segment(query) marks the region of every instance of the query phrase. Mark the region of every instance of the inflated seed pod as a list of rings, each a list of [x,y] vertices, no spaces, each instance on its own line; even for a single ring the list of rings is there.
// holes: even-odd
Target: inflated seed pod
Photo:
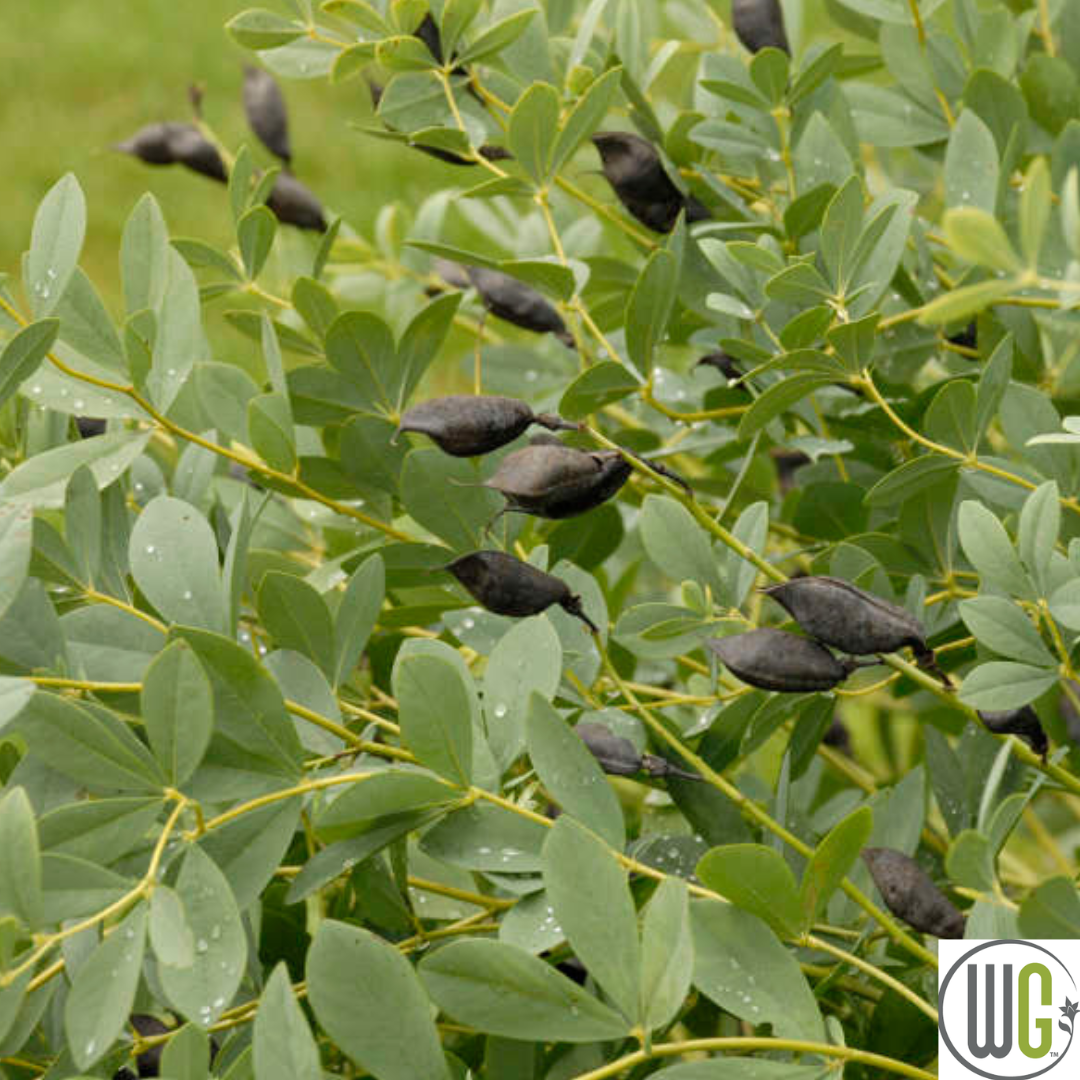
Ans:
[[[139,1078],[160,1076],[160,1065],[164,1044],[157,1044],[138,1056],[136,1062]],[[142,1038],[165,1034],[173,1030],[160,1020],[153,1016],[145,1014],[133,1014],[130,1018],[130,1023]]]
[[[743,373],[737,363],[729,354],[722,350],[718,350],[701,357],[694,366],[710,366],[717,370],[729,380],[739,379]]]
[[[221,182],[227,182],[227,172],[217,148],[205,138],[197,128],[190,124],[173,122],[165,122],[146,126],[129,139],[115,145],[114,149],[133,155],[145,163],[157,165],[181,164],[196,172]]]
[[[107,423],[106,419],[78,416],[75,419],[76,428],[80,437],[84,439],[94,437],[105,433]]]
[[[857,661],[838,658],[817,641],[773,628],[761,628],[752,631],[717,639],[707,639],[705,645],[717,655],[726,667],[742,681],[759,688],[784,692],[801,692],[829,690],[845,680],[858,665]]]
[[[783,14],[779,0],[732,0],[732,26],[740,41],[749,51],[755,53],[767,47],[777,48],[790,55],[790,48],[786,33]]]
[[[293,225],[301,229],[325,232],[327,227],[322,206],[313,193],[290,173],[282,170],[277,176],[273,187],[266,201],[266,205],[282,223]]]
[[[691,780],[702,780],[697,774],[683,770],[659,756],[647,753],[639,753],[633,743],[625,737],[616,735],[601,723],[586,721],[575,726],[574,730],[584,742],[606,774],[629,776],[644,772],[654,778],[674,777]]]
[[[476,289],[486,309],[492,314],[522,328],[538,333],[551,333],[570,348],[574,348],[574,342],[563,320],[554,306],[535,289],[502,272],[478,267],[468,267],[466,271],[469,281]]]
[[[942,938],[957,939],[964,937],[965,917],[947,898],[915,860],[903,853],[889,848],[864,848],[861,854],[888,909],[895,915],[917,930]]]
[[[666,233],[672,230],[680,212],[685,209],[688,223],[711,218],[709,211],[694,196],[685,196],[670,179],[655,148],[644,138],[628,132],[597,132],[591,138],[600,154],[604,176],[627,211],[646,227],[657,232]]]
[[[514,440],[534,423],[552,430],[577,430],[579,425],[568,422],[553,414],[535,414],[527,403],[514,398],[493,396],[452,395],[423,402],[411,408],[402,417],[398,431],[413,431],[428,435],[444,452],[457,457],[466,457],[488,453]]]
[[[1034,752],[1038,754],[1045,760],[1049,747],[1049,740],[1036,713],[1030,704],[1017,709],[1002,711],[978,711],[978,715],[988,730],[996,734],[1015,734],[1026,742]]]
[[[807,633],[822,642],[853,655],[863,655],[893,652],[910,645],[920,664],[937,671],[932,650],[928,648],[923,625],[907,610],[840,579],[824,576],[807,576],[764,588],[764,592],[780,603]],[[947,678],[938,671],[939,676],[948,684]]]
[[[252,130],[269,151],[288,165],[292,158],[286,106],[282,92],[276,80],[265,70],[251,65],[244,65],[243,103],[247,120]]]
[[[508,616],[523,617],[537,614],[556,604],[580,619],[595,633],[598,629],[584,612],[580,596],[573,594],[565,581],[503,552],[489,550],[471,553],[454,560],[446,568],[481,605],[491,612]]]

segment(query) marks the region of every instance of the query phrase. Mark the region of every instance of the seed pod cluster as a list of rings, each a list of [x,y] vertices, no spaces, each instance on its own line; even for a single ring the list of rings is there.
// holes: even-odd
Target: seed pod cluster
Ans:
[[[646,753],[639,753],[633,743],[625,737],[616,735],[604,724],[587,721],[576,725],[574,729],[606,774],[629,776],[644,772],[654,778],[673,777],[692,780],[701,780],[697,774],[681,769],[659,756]]]
[[[781,604],[803,629],[818,641],[854,656],[893,652],[910,645],[919,664],[938,673],[947,686],[947,677],[937,669],[933,652],[927,645],[925,631],[921,623],[906,610],[840,579],[824,576],[806,576],[765,588],[764,592]]]
[[[552,414],[535,414],[527,403],[514,398],[495,396],[452,395],[426,401],[409,409],[402,417],[398,431],[418,432],[429,436],[445,453],[458,457],[465,457],[486,454],[516,439],[532,424],[538,424],[551,430],[577,430],[578,426]]]
[[[1026,742],[1034,752],[1040,755],[1045,760],[1049,747],[1049,740],[1036,713],[1030,704],[1017,709],[1002,711],[979,711],[978,715],[988,730],[996,734],[1015,734]]]
[[[785,692],[828,691],[846,679],[860,663],[849,658],[839,659],[818,641],[773,628],[760,628],[755,630],[719,639],[707,639],[705,644],[741,681],[762,689]]]
[[[626,210],[647,228],[660,233],[667,233],[673,229],[680,212],[685,210],[688,222],[710,219],[709,211],[695,197],[684,195],[670,179],[655,148],[646,140],[634,134],[623,132],[598,132],[591,137],[600,154],[603,174]]]
[[[157,165],[181,164],[195,172],[223,183],[228,179],[224,163],[216,147],[206,139],[193,124],[174,122],[162,122],[143,127],[128,139],[115,145],[114,149],[131,155],[148,164]]]
[[[476,552],[462,556],[445,567],[482,606],[493,613],[516,617],[525,617],[541,613],[554,604],[582,620],[593,633],[599,630],[584,612],[580,596],[573,594],[566,582],[504,552],[488,550]]]
[[[964,937],[965,917],[947,898],[915,860],[903,853],[889,848],[864,848],[861,854],[888,909],[915,929],[941,938],[958,939]]]
[[[732,26],[741,43],[753,54],[767,47],[776,48],[790,55],[791,50],[787,38],[783,13],[779,0],[732,0]]]

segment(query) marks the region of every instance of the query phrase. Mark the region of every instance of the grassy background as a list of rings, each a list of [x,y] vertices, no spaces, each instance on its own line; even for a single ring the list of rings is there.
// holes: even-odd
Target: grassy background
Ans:
[[[0,101],[0,144],[5,154],[0,176],[0,269],[17,277],[37,202],[62,174],[73,170],[86,192],[89,206],[88,234],[81,262],[115,316],[121,314],[118,257],[123,222],[141,194],[150,189],[161,202],[173,236],[194,236],[225,247],[233,241],[225,187],[177,166],[153,168],[109,148],[145,124],[166,119],[189,120],[188,84],[205,84],[204,115],[231,149],[248,142],[260,163],[272,160],[246,128],[241,101],[242,63],[252,58],[225,34],[223,24],[246,5],[242,0],[89,0],[62,4],[2,3],[5,30],[0,55],[7,91]],[[295,170],[329,208],[367,235],[379,206],[389,199],[416,200],[449,181],[448,168],[406,149],[353,132],[347,122],[370,119],[371,107],[366,85],[358,79],[336,87],[323,79],[281,83],[289,105]]]

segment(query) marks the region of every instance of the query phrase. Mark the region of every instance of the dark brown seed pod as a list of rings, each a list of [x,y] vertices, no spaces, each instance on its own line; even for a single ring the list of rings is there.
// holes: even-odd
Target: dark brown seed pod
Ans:
[[[470,282],[476,289],[486,309],[494,315],[522,328],[538,333],[552,333],[568,347],[573,348],[574,342],[563,320],[554,306],[535,289],[504,273],[479,267],[467,267],[466,273]]]
[[[926,644],[925,630],[920,622],[906,610],[840,579],[824,576],[806,576],[765,588],[764,592],[783,606],[806,632],[821,642],[853,655],[864,655],[893,652],[910,645],[920,664],[935,671],[948,686],[948,678],[936,668],[933,653]]]
[[[790,48],[786,33],[783,12],[778,0],[732,0],[732,26],[738,38],[749,51],[755,53],[767,47],[773,47],[790,55]]]
[[[964,329],[957,333],[949,336],[947,339],[951,343],[964,348],[977,349],[978,345],[977,321],[971,320]]]
[[[301,229],[325,232],[327,227],[323,209],[319,201],[312,192],[289,172],[283,171],[278,174],[266,203],[268,207],[282,223],[293,225]]]
[[[1036,713],[1029,704],[1018,709],[1002,711],[978,711],[978,715],[988,730],[996,734],[1014,734],[1023,739],[1031,748],[1045,760],[1049,747],[1049,740]]]
[[[830,726],[823,735],[822,742],[826,745],[837,749],[846,754],[851,754],[851,737],[847,727],[839,717],[833,717]]]
[[[75,420],[76,427],[80,437],[84,439],[93,437],[104,434],[106,429],[106,420],[100,418],[96,418],[77,416]]]
[[[579,425],[568,422],[553,414],[535,414],[527,403],[513,398],[493,396],[452,395],[427,401],[410,408],[402,417],[398,431],[413,431],[428,435],[444,452],[457,457],[466,457],[488,453],[516,439],[532,424],[538,424],[551,430],[577,430]]]
[[[629,739],[613,734],[609,728],[600,723],[586,721],[576,725],[573,730],[580,737],[606,774],[629,776],[643,771],[643,756]]]
[[[598,132],[591,137],[601,156],[603,174],[627,211],[646,227],[656,232],[665,233],[672,231],[680,211],[686,210],[687,222],[710,219],[710,212],[694,196],[684,196],[665,171],[658,152],[648,141],[632,133],[620,132]]]
[[[474,552],[454,560],[446,568],[483,607],[497,614],[518,617],[535,615],[556,604],[583,621],[593,633],[599,630],[584,612],[580,596],[573,594],[565,581],[503,552],[489,550]]]
[[[269,151],[288,165],[292,158],[288,127],[287,111],[283,95],[277,82],[269,73],[260,68],[250,65],[244,65],[243,103],[247,120],[252,130]]]
[[[811,462],[811,458],[802,451],[790,450],[779,447],[772,447],[768,453],[776,468],[778,484],[781,492],[786,494],[796,483],[795,475],[798,470]]]
[[[130,1022],[142,1039],[165,1034],[173,1030],[160,1020],[153,1016],[145,1014],[133,1014],[130,1018]],[[137,1057],[136,1061],[139,1078],[160,1076],[160,1065],[164,1044],[159,1044],[151,1047]]]
[[[475,159],[466,157],[446,149],[429,146],[410,140],[409,146],[443,162],[455,166],[474,167],[480,164]],[[477,153],[486,160],[495,161],[511,159],[512,155],[504,148],[488,144],[484,144],[477,148]]]
[[[115,144],[114,149],[131,155],[146,163],[156,165],[181,164],[196,172],[221,182],[227,182],[227,172],[218,150],[193,125],[174,122],[164,122],[145,126],[124,142]]]
[[[543,442],[525,447],[508,455],[485,485],[506,496],[508,510],[556,520],[572,517],[592,509],[614,496],[627,480],[632,470],[630,462],[618,451],[584,451],[556,443]],[[648,462],[649,467],[690,489],[681,477],[655,462]]]
[[[773,628],[762,628],[719,639],[707,639],[705,645],[717,655],[726,667],[742,681],[759,688],[784,692],[801,692],[829,690],[845,680],[858,665],[857,661],[838,658],[817,641]]]
[[[947,898],[915,860],[903,853],[889,848],[864,848],[861,854],[888,909],[895,915],[917,930],[942,938],[957,939],[964,937],[965,917]]]
[[[709,366],[714,368],[724,375],[729,380],[739,379],[743,373],[735,360],[723,350],[718,350],[701,357],[694,366]]]

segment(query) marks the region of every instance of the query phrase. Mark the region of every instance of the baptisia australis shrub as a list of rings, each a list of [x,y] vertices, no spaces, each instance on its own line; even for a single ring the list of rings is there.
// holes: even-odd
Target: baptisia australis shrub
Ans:
[[[842,1066],[850,1077],[934,1075],[937,938],[1052,937],[1080,933],[1072,849],[1080,782],[1076,637],[1080,632],[1080,326],[1080,24],[1075,5],[972,0],[734,0],[286,0],[232,17],[227,31],[252,54],[235,96],[259,142],[227,146],[200,109],[117,134],[116,170],[175,165],[218,192],[236,235],[227,250],[168,231],[170,209],[148,194],[130,211],[115,292],[78,266],[90,210],[73,175],[47,191],[0,297],[0,1072],[11,1080],[137,1073],[195,1080],[314,1080],[337,1073],[387,1080],[550,1080],[633,1076],[802,1080]],[[358,100],[355,129],[333,132],[288,111],[291,79],[328,80]],[[306,187],[307,166],[326,137],[355,142],[355,194],[338,206]],[[365,154],[395,154],[401,182],[366,234]]]

